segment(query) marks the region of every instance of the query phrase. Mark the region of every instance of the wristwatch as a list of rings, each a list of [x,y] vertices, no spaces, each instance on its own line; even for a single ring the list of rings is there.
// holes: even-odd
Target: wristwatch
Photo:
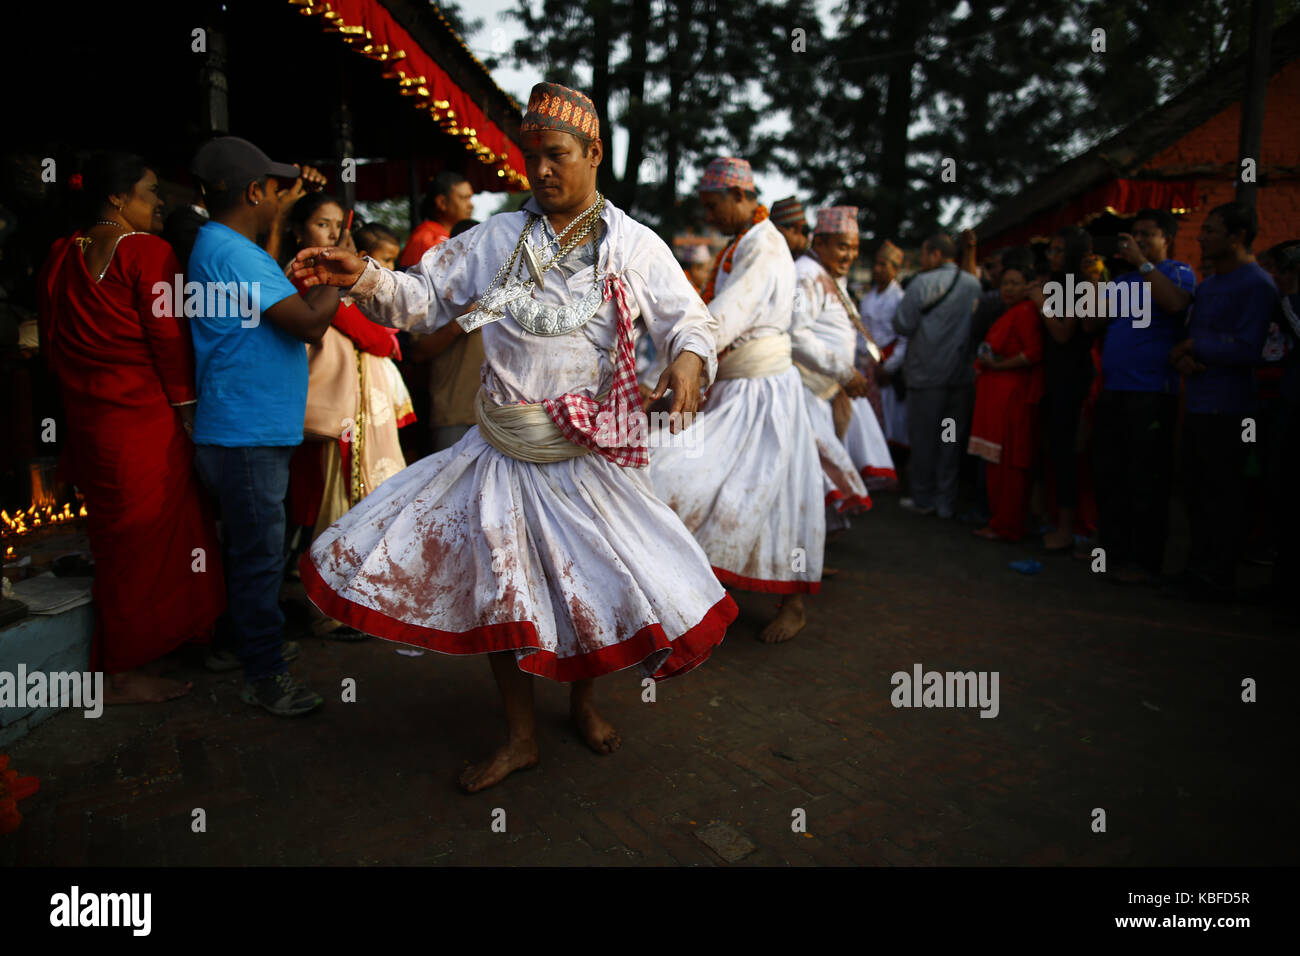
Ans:
[[[1144,276],[1154,271],[1155,265],[1149,261],[1146,261],[1138,267],[1138,271]]]

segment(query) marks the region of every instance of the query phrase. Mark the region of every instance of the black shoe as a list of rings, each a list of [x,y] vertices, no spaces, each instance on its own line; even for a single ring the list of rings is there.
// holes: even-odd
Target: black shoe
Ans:
[[[323,698],[299,682],[287,672],[244,685],[241,697],[245,702],[256,704],[278,716],[295,716],[307,713],[321,706],[324,702]]]

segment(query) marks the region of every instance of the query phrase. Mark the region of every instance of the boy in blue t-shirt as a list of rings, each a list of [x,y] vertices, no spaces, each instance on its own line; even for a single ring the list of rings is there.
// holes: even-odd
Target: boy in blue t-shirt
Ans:
[[[282,184],[299,178],[298,167],[273,162],[253,144],[235,137],[219,137],[200,147],[191,168],[203,185],[212,220],[199,229],[188,263],[188,281],[198,283],[201,300],[190,320],[196,360],[195,462],[203,481],[221,505],[229,615],[245,680],[242,698],[281,716],[303,714],[323,704],[322,698],[291,677],[284,661],[283,616],[278,599],[284,568],[285,501],[291,456],[302,441],[308,379],[307,343],[318,343],[331,323],[340,302],[337,289],[321,286],[301,297],[256,238],[276,226]]]
[[[1179,377],[1169,361],[1169,352],[1181,337],[1185,311],[1195,289],[1196,277],[1189,264],[1169,258],[1179,223],[1165,210],[1145,209],[1138,212],[1129,233],[1119,234],[1118,256],[1135,268],[1114,281],[1129,284],[1127,303],[1146,302],[1148,313],[1084,319],[1087,331],[1104,333],[1102,360],[1104,385],[1095,408],[1093,451],[1099,541],[1107,556],[1106,581],[1129,584],[1156,584],[1162,572],[1167,535],[1174,427],[1177,413]]]

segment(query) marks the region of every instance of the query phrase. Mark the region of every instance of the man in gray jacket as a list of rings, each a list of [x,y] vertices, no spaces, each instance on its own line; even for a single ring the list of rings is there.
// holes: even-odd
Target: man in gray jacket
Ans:
[[[910,477],[911,497],[901,500],[902,507],[924,514],[937,513],[941,518],[953,517],[957,501],[960,465],[973,406],[974,376],[970,338],[972,315],[980,290],[978,278],[959,269],[955,263],[956,249],[951,236],[937,232],[923,243],[921,255],[922,270],[909,285],[892,322],[897,333],[910,339],[903,369],[908,395],[911,454]]]

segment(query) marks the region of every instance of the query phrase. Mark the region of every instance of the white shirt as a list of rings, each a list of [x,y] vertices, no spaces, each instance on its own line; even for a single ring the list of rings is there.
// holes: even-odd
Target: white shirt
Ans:
[[[852,379],[855,373],[854,352],[858,333],[835,287],[847,294],[846,278],[835,279],[812,255],[804,255],[794,263],[799,284],[792,327],[793,355],[795,361],[843,384]]]
[[[434,332],[471,308],[513,253],[530,212],[541,212],[533,198],[519,212],[498,214],[479,225],[426,251],[419,263],[404,272],[391,272],[372,263],[348,292],[365,315],[384,326],[422,332]],[[621,276],[626,286],[635,339],[648,330],[658,352],[676,359],[682,351],[692,351],[704,359],[706,384],[713,381],[717,366],[710,314],[665,243],[650,230],[607,201],[601,216],[606,228],[599,249],[600,282],[610,273]],[[538,336],[524,330],[509,316],[482,327],[486,358],[482,381],[494,404],[534,403],[571,392],[595,399],[612,385],[612,361],[617,332],[617,305],[613,298],[603,302],[590,321],[572,332],[556,336]],[[573,304],[590,290],[595,272],[589,265],[567,278],[554,268],[544,274],[545,291],[531,293],[540,302],[555,305]],[[541,230],[535,228],[532,242],[537,243]]]
[[[718,350],[755,339],[786,333],[790,330],[796,282],[795,267],[786,242],[769,218],[748,229],[738,243],[732,258],[732,270],[729,274],[720,268],[715,281],[714,296],[708,307],[713,319],[713,330]]]
[[[878,292],[873,285],[861,300],[860,311],[865,325],[879,348],[883,351],[892,343],[897,342],[893,352],[882,364],[882,370],[891,375],[901,368],[906,353],[907,339],[898,335],[893,326],[892,319],[903,297],[903,291],[897,280],[892,280],[885,290]],[[858,361],[865,363],[866,345],[859,333],[858,338]]]

